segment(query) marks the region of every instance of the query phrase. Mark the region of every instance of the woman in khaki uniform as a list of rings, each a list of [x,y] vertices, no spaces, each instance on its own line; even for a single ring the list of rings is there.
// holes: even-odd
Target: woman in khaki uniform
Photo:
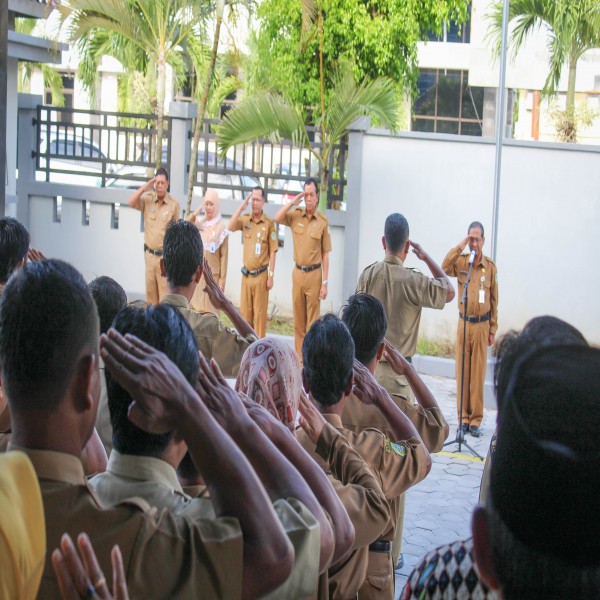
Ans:
[[[201,204],[187,219],[196,224],[200,231],[204,249],[204,255],[211,269],[212,273],[220,288],[224,290],[226,282],[228,255],[228,230],[220,212],[220,202],[217,192],[213,189],[208,189]],[[206,282],[203,276],[197,287],[190,303],[191,307],[199,312],[212,312],[218,316],[220,311],[213,306],[204,290]],[[203,208],[205,213],[204,217],[198,218]]]

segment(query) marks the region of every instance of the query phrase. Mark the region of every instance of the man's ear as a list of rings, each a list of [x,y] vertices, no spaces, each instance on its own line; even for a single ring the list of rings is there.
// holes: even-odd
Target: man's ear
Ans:
[[[162,277],[167,277],[166,268],[164,262],[164,260],[161,256],[160,261],[160,269]]]
[[[310,392],[310,391],[305,372],[305,368],[302,368],[302,383],[304,391],[308,396]]]
[[[27,255],[21,259],[17,264],[14,270],[15,271],[16,271],[22,268],[25,264],[27,259]]]
[[[385,343],[386,342],[382,341],[376,353],[376,359],[378,363],[382,358],[385,348]]]
[[[382,236],[382,245],[385,252],[387,250],[387,246],[385,238],[385,236]]]
[[[352,392],[354,379],[354,373],[352,372],[347,383],[344,393],[345,396],[349,396]]]
[[[98,404],[97,392],[100,383],[96,380],[99,376],[98,367],[98,356],[92,353],[84,356],[80,359],[76,367],[71,384],[72,396],[76,405],[77,410],[81,412],[92,410]]]
[[[202,277],[203,272],[203,268],[202,263],[197,269],[194,274],[192,279],[197,285]]]
[[[475,507],[472,518],[472,532],[475,562],[480,575],[480,579],[492,590],[499,590],[500,584],[494,572],[493,563],[491,542],[489,536],[489,525],[487,515],[483,507]]]
[[[403,251],[403,252],[406,257],[409,253],[410,249],[410,241],[408,238],[404,246]]]

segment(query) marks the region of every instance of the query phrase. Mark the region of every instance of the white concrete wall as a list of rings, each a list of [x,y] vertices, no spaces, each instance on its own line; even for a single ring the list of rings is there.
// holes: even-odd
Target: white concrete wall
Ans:
[[[499,332],[523,326],[528,319],[540,314],[553,314],[574,324],[594,343],[600,344],[600,283],[596,275],[596,261],[600,253],[598,226],[600,214],[600,152],[578,150],[565,146],[513,142],[504,147],[500,205],[497,261],[499,272]],[[464,141],[448,135],[446,141],[416,134],[394,138],[375,134],[365,134],[363,141],[364,147],[360,187],[361,202],[368,202],[367,217],[360,224],[358,272],[382,256],[381,239],[385,217],[392,212],[402,212],[409,221],[412,239],[418,242],[441,264],[446,252],[463,238],[470,221],[480,220],[486,228],[486,251],[491,252],[493,197],[494,144]],[[457,306],[455,300],[442,311],[423,310],[420,334],[430,337],[455,337]],[[428,272],[425,265],[411,255],[406,264]]]

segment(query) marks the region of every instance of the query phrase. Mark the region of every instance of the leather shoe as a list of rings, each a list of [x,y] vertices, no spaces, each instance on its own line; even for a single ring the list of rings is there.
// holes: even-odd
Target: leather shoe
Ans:
[[[469,424],[467,423],[462,423],[460,426],[463,432],[464,433],[466,434],[469,430]]]
[[[470,433],[472,436],[477,438],[482,436],[479,426],[471,426],[470,429]]]

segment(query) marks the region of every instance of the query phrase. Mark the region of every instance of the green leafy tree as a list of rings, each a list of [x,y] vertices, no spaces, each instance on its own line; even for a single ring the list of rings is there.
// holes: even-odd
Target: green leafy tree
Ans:
[[[600,2],[596,0],[510,0],[509,21],[513,26],[510,42],[515,55],[529,36],[536,31],[545,29],[548,35],[549,73],[542,91],[546,96],[556,93],[565,64],[568,69],[568,77],[565,118],[567,122],[562,125],[563,133],[561,137],[567,141],[576,141],[577,121],[575,107],[575,91],[577,64],[579,60],[586,51],[600,47]],[[496,0],[488,17],[491,22],[489,32],[498,53],[501,41],[503,2]]]
[[[322,83],[327,97],[331,92],[331,84],[337,66],[342,60],[350,65],[356,82],[383,76],[389,77],[403,90],[413,90],[417,76],[417,43],[431,30],[440,34],[445,21],[465,22],[467,16],[468,0],[441,0],[434,2],[398,0],[263,0],[257,11],[259,27],[250,44],[254,51],[249,59],[247,87],[251,93],[256,88],[280,93],[295,104],[320,109]]]
[[[204,22],[207,12],[207,2],[203,0],[101,0],[68,0],[58,6],[62,21],[68,28],[70,41],[77,43],[84,59],[81,71],[82,79],[92,94],[95,87],[95,73],[103,55],[113,56],[123,64],[126,70],[147,73],[149,69],[156,70],[157,149],[161,149],[164,126],[164,104],[166,92],[166,69],[169,64],[177,75],[184,72],[183,48],[190,39],[200,36],[199,25]],[[157,167],[161,162],[161,152],[157,151],[156,159]]]
[[[327,207],[327,193],[329,178],[329,161],[335,145],[342,139],[351,123],[358,117],[366,115],[374,116],[382,125],[394,130],[398,119],[398,105],[394,81],[383,77],[357,84],[349,68],[342,65],[333,76],[322,120],[317,118],[316,126],[323,132],[319,148],[312,144],[309,138],[301,105],[294,105],[280,94],[269,92],[258,92],[244,100],[226,114],[217,131],[217,139],[221,153],[225,154],[230,147],[264,137],[277,144],[281,139],[289,139],[296,145],[309,150],[319,162],[321,173],[321,189],[320,204],[321,208]]]

